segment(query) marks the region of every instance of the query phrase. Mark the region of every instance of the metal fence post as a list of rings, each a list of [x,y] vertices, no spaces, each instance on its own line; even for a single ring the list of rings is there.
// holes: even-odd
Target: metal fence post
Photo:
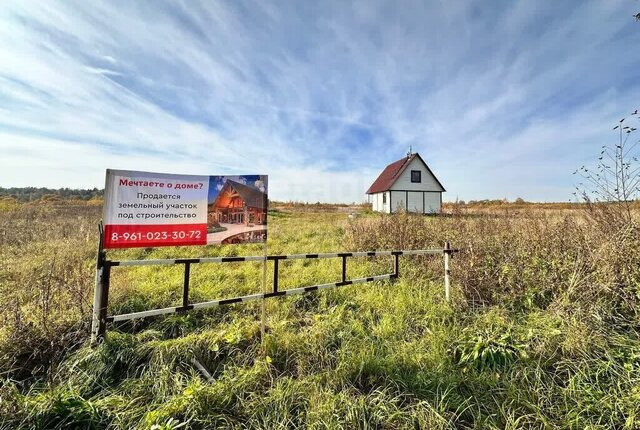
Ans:
[[[342,257],[342,271],[341,282],[344,283],[346,282],[347,278],[347,257],[348,256],[344,255]]]
[[[399,278],[399,273],[400,275],[399,268],[399,255],[401,255],[397,252],[395,252],[393,253],[394,257],[394,272],[393,276],[395,279]]]
[[[267,352],[266,345],[265,343],[267,327],[267,317],[266,302],[265,298],[268,293],[267,288],[267,280],[268,258],[268,246],[266,236],[263,247],[262,276],[262,289],[261,312],[260,335],[262,350],[266,360]]]
[[[445,242],[443,251],[444,265],[444,275],[445,297],[448,302],[450,299],[450,271],[449,267],[450,257],[452,252],[449,242]]]
[[[272,260],[274,261],[273,283],[273,293],[277,293],[278,292],[279,270],[279,259],[275,258],[277,259]]]
[[[102,293],[104,286],[104,263],[106,256],[103,247],[103,227],[101,222],[98,226],[99,237],[96,261],[96,271],[92,314],[91,337],[91,345],[95,344],[97,341],[100,324],[100,313]]]
[[[111,266],[109,261],[105,259],[103,267],[102,286],[100,302],[99,313],[99,323],[97,333],[97,342],[104,341],[106,333],[107,313],[108,300],[110,283],[110,278]]]
[[[185,311],[191,308],[189,304],[189,299],[190,277],[190,269],[191,263],[187,261],[184,264],[183,291],[182,309]]]

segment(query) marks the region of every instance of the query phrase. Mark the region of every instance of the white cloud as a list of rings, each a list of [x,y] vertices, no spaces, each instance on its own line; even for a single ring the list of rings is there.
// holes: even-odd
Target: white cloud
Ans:
[[[598,149],[613,119],[635,107],[640,91],[636,75],[640,60],[633,50],[640,40],[640,31],[629,15],[627,1],[543,5],[522,0],[498,7],[484,3],[420,2],[285,3],[195,2],[140,3],[29,1],[9,3],[0,12],[0,185],[101,186],[105,167],[201,174],[269,173],[271,197],[283,200],[358,201],[384,164],[401,157],[410,144],[423,155],[450,192],[445,198],[521,197],[542,200],[570,198],[573,169]]]

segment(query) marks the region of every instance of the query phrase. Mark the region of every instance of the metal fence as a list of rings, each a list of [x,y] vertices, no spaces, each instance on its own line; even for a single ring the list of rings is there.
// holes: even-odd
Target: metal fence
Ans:
[[[449,261],[452,253],[459,251],[451,248],[448,241],[442,249],[376,251],[306,254],[223,257],[214,257],[171,259],[130,260],[120,261],[108,260],[106,253],[102,248],[102,235],[98,250],[96,284],[94,295],[94,311],[92,325],[92,342],[104,339],[108,323],[125,321],[159,315],[185,312],[191,310],[211,308],[231,304],[306,293],[344,286],[386,279],[397,279],[399,275],[399,257],[405,255],[444,255],[444,279],[446,300],[449,299],[450,280]],[[183,265],[184,270],[181,306],[176,306],[117,315],[107,315],[111,273],[112,267],[143,266],[149,265]],[[189,296],[191,266],[195,264],[246,262],[265,262],[274,261],[272,291],[224,299],[195,303],[190,303]],[[279,290],[279,262],[283,260],[312,259],[325,259],[328,258],[338,258],[342,259],[341,280],[336,282]],[[394,272],[385,274],[352,279],[347,278],[347,259],[354,257],[377,257],[380,256],[393,256]]]

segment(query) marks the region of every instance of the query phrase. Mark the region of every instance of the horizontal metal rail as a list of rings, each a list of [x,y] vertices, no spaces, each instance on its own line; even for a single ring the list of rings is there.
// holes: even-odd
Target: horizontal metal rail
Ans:
[[[101,291],[96,290],[95,306],[97,310],[95,318],[95,327],[92,331],[95,340],[104,338],[107,323],[120,322],[154,316],[185,312],[191,310],[211,308],[226,305],[261,300],[273,297],[288,296],[372,281],[397,279],[399,275],[399,257],[403,255],[445,255],[445,280],[448,295],[448,257],[459,250],[451,249],[447,242],[444,249],[436,249],[352,252],[283,255],[214,257],[171,259],[130,260],[116,261],[108,260],[104,252],[99,245],[97,268],[97,285]],[[162,265],[173,265],[180,264],[184,265],[183,289],[182,306],[177,306],[117,315],[108,316],[107,311],[111,267]],[[271,292],[259,293],[237,297],[190,304],[189,297],[191,265],[201,263],[216,263],[249,262],[258,262],[273,261],[273,286]],[[279,261],[284,260],[311,259],[323,259],[326,258],[342,258],[342,273],[340,281],[329,283],[288,289],[284,290],[278,290],[279,278]],[[352,257],[374,257],[376,256],[394,256],[393,262],[394,272],[386,274],[353,279],[347,279],[347,258]]]
[[[381,256],[406,255],[442,254],[444,249],[426,249],[424,250],[384,251],[350,252],[338,253],[302,254],[258,256],[251,256],[211,257],[174,259],[125,260],[123,261],[108,261],[109,266],[134,266],[157,265],[167,265],[191,263],[214,263],[262,261],[282,260],[335,258],[344,257],[362,257]],[[455,253],[458,250],[450,250]]]
[[[190,305],[190,309],[206,309],[231,304],[249,302],[272,297],[283,296],[288,296],[307,293],[315,291],[379,280],[393,279],[395,274],[391,274],[378,275],[370,277],[353,279],[342,282],[336,282],[303,287],[268,293],[259,293],[227,299],[197,303]],[[183,307],[170,307],[160,309],[124,314],[107,317],[107,322],[117,322],[160,315],[166,314],[179,313],[185,310]]]

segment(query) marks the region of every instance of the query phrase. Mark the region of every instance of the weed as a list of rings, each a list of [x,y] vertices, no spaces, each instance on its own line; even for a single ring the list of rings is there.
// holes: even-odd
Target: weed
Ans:
[[[635,224],[613,229],[581,207],[487,202],[457,205],[451,217],[375,214],[360,207],[283,204],[270,213],[269,253],[278,254],[350,250],[438,248],[447,240],[463,251],[452,258],[452,302],[443,300],[441,257],[402,256],[398,281],[371,283],[267,301],[267,336],[259,335],[260,303],[249,303],[110,326],[107,341],[94,349],[87,345],[99,206],[69,202],[23,203],[1,201],[0,208],[0,428],[210,429],[215,428],[403,429],[408,428],[638,428],[640,416],[640,314],[640,235]],[[182,280],[180,267],[113,268],[110,314],[179,305]],[[262,291],[262,265],[258,263],[192,266],[192,299],[209,300]],[[113,259],[248,255],[262,254],[263,247],[251,245],[146,249],[109,251]],[[339,260],[292,261],[281,265],[281,289],[340,280]],[[350,278],[391,272],[391,259],[349,259]],[[213,377],[209,381],[193,363],[194,356]],[[349,218],[347,213],[358,210],[361,215]]]

